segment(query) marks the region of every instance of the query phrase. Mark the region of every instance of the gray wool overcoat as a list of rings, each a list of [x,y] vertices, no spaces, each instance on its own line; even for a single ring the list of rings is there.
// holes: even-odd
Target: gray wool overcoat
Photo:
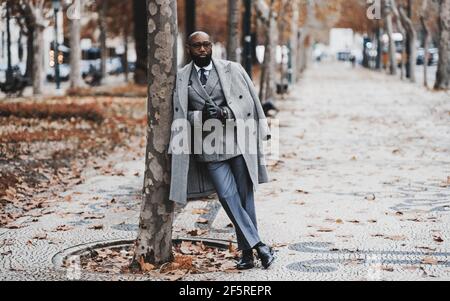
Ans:
[[[242,152],[255,190],[258,184],[270,182],[262,149],[262,142],[271,138],[270,130],[253,82],[240,64],[234,62],[218,59],[213,59],[213,63],[217,71],[222,88],[229,108],[233,111],[235,118],[244,120],[253,119],[257,125],[254,137],[257,148],[257,152]],[[169,150],[168,151],[171,157],[171,173],[170,200],[185,206],[188,199],[204,198],[216,192],[209,178],[208,172],[204,164],[196,161],[193,155],[188,153],[172,152],[172,142],[177,135],[184,135],[189,141],[193,132],[185,127],[172,126]],[[187,121],[188,103],[188,88],[190,76],[193,66],[192,62],[178,71],[176,85],[173,96],[174,121]]]

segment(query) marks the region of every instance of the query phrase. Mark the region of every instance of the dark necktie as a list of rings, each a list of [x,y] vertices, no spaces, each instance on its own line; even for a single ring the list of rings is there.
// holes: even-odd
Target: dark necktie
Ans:
[[[207,82],[206,71],[204,68],[201,68],[200,71],[201,71],[200,80],[203,86],[205,86]]]

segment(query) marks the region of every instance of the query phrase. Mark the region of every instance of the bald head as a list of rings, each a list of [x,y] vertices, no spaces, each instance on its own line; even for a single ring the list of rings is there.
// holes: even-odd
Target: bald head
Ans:
[[[198,32],[195,32],[190,35],[189,34],[188,41],[187,39],[188,44],[192,44],[194,40],[198,40],[197,39],[210,41],[210,35],[205,32],[201,31],[196,31]]]

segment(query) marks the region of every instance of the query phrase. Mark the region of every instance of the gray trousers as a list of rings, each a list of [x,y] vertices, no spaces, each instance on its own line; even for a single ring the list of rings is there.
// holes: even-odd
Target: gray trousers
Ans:
[[[213,184],[217,192],[221,204],[235,227],[238,245],[239,250],[247,250],[252,248],[261,241],[257,229],[256,212],[255,210],[253,184],[244,159],[241,155],[225,161],[217,162],[210,162],[206,163]]]

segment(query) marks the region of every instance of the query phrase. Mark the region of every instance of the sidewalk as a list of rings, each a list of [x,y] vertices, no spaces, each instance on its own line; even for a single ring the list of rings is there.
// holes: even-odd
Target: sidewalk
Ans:
[[[242,273],[215,273],[186,276],[184,280],[393,280],[450,279],[450,109],[449,94],[432,92],[386,75],[361,69],[354,70],[343,64],[312,65],[287,100],[280,101],[280,160],[270,168],[272,183],[260,186],[256,197],[260,234],[266,242],[276,247],[278,260],[268,272],[259,268]],[[86,182],[62,194],[66,201],[57,201],[43,212],[36,212],[36,218],[28,217],[18,221],[19,229],[0,229],[0,280],[21,279],[67,279],[66,271],[56,266],[58,256],[78,246],[100,241],[136,239],[144,163],[136,140],[136,154],[118,151],[101,164],[106,167],[110,162],[112,173],[104,174],[95,169],[85,171]],[[189,231],[200,227],[208,231],[204,236],[228,240],[234,236],[224,212],[216,200],[190,202],[184,210],[178,210],[174,227],[174,237],[187,237]],[[138,276],[115,276],[81,272],[81,279],[146,279]],[[207,219],[208,225],[197,224],[199,217]],[[207,209],[201,217],[197,209]]]

